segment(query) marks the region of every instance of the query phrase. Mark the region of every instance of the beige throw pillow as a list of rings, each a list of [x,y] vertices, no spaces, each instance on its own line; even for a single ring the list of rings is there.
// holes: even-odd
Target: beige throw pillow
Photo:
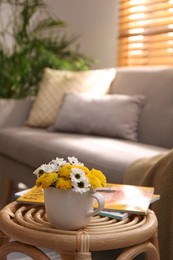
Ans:
[[[46,68],[43,75],[42,81],[40,82],[39,91],[32,109],[26,123],[27,126],[37,127],[44,128],[48,127],[53,124],[54,124],[64,93],[73,92],[78,92],[89,93],[93,96],[101,96],[108,92],[111,83],[115,76],[115,69],[113,68],[96,70],[82,71],[79,72],[54,70],[49,68]]]

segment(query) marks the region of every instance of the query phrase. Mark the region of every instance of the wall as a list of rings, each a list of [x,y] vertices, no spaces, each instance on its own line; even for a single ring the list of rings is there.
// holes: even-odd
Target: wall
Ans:
[[[72,33],[79,35],[78,44],[79,42],[80,50],[81,52],[97,60],[97,64],[93,64],[92,68],[101,68],[112,67],[116,66],[116,48],[117,26],[117,0],[65,0],[44,0],[49,6],[51,11],[52,11],[60,18],[67,22],[68,26],[67,32],[71,34]]]

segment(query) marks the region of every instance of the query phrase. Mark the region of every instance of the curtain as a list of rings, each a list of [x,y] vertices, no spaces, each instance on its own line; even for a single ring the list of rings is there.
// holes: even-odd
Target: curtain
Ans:
[[[119,0],[119,30],[118,53],[118,66],[151,66],[164,65],[173,66],[173,0],[130,0],[132,1],[124,0]]]

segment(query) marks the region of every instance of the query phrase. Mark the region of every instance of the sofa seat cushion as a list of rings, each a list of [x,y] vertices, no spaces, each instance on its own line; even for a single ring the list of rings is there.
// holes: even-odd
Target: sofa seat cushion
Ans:
[[[36,168],[42,164],[47,163],[54,158],[58,156],[59,157],[67,158],[67,156],[75,156],[87,166],[91,169],[93,167],[102,170],[106,175],[109,182],[122,182],[124,171],[129,164],[139,158],[153,156],[165,150],[165,149],[147,145],[141,144],[134,142],[117,139],[87,135],[56,133],[49,132],[45,130],[28,128],[26,127],[18,127],[14,128],[0,129],[0,154],[29,167]]]

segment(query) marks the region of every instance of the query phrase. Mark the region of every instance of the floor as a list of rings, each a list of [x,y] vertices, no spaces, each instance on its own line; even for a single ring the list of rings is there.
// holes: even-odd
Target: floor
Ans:
[[[116,253],[115,250],[110,250],[108,251],[101,251],[92,253],[92,260],[115,260],[121,251],[122,250],[116,250]],[[17,253],[11,253],[7,258],[7,260],[31,260],[31,258],[30,257],[26,257],[25,255]],[[47,249],[43,249],[44,253],[45,251],[46,253],[51,260],[61,260],[61,257],[53,252]],[[137,260],[144,260],[144,258],[134,258]]]
[[[7,260],[31,260],[32,258],[26,256],[26,255],[19,253],[12,253],[8,255]],[[51,260],[61,260],[61,257],[54,252],[50,250],[46,249],[42,249],[49,257]]]

